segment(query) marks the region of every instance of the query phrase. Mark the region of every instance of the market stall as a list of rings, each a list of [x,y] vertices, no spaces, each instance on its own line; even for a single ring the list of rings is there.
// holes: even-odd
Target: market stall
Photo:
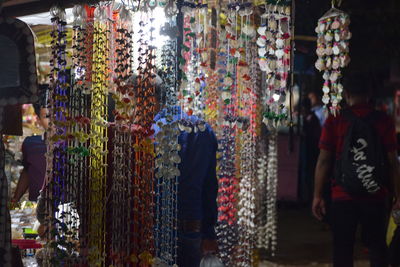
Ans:
[[[104,1],[78,4],[67,10],[61,6],[52,6],[50,10],[51,27],[40,25],[35,28],[39,58],[39,82],[50,82],[47,106],[51,125],[46,132],[46,172],[42,195],[45,214],[41,223],[46,229],[40,260],[44,266],[177,266],[179,164],[184,160],[179,142],[179,134],[204,133],[211,127],[218,141],[217,173],[218,181],[218,222],[216,228],[219,249],[218,256],[226,266],[257,266],[260,260],[260,251],[271,256],[275,255],[277,244],[277,200],[279,191],[282,199],[296,200],[297,182],[292,178],[300,161],[298,147],[293,147],[294,127],[301,123],[292,112],[295,104],[294,41],[295,2],[290,0],[242,1],[161,1]],[[350,20],[348,14],[338,9],[335,0],[316,25],[317,59],[315,66],[321,73],[324,81],[321,85],[326,112],[339,115],[343,90],[342,71],[349,63]],[[34,206],[11,211],[13,235],[29,234],[25,217],[34,216]],[[7,163],[6,170],[12,186],[20,172],[17,153]],[[13,137],[5,137],[7,149],[16,152],[20,141]],[[37,94],[34,90],[28,99],[22,91],[20,104],[34,101]],[[165,119],[155,122],[158,106],[162,106]],[[289,158],[287,151],[296,152],[296,156]],[[29,64],[34,65],[33,59],[28,57]],[[279,137],[280,131],[288,134]],[[21,241],[14,241],[22,247]]]
[[[48,216],[46,220],[53,230],[49,231],[44,262],[115,264],[128,261],[149,264],[157,260],[169,265],[176,263],[176,199],[180,157],[176,141],[178,132],[204,132],[207,123],[212,126],[219,141],[219,209],[217,232],[220,243],[221,259],[228,265],[248,266],[253,260],[256,247],[270,248],[272,253],[276,245],[276,229],[277,143],[277,128],[290,122],[289,114],[290,84],[292,26],[290,2],[258,4],[248,3],[228,3],[222,8],[209,4],[164,2],[135,3],[113,4],[105,2],[94,6],[75,6],[73,10],[72,33],[72,45],[68,41],[68,20],[64,10],[56,7],[51,9],[53,29],[50,34],[52,50],[49,105],[50,119],[53,126],[47,133],[47,158],[46,193]],[[158,125],[162,131],[153,140],[152,127],[155,111],[150,104],[156,101],[155,89],[150,80],[157,72],[165,84],[164,108],[169,114],[179,119],[171,125]],[[112,137],[107,139],[109,119],[108,93],[116,104],[112,114],[115,119]],[[268,146],[265,136],[260,133],[262,125],[268,126],[270,141]],[[193,123],[181,114],[194,115],[200,119]],[[157,146],[154,153],[152,142],[166,144],[166,140],[170,145]],[[134,156],[135,161],[125,160],[120,155]],[[128,131],[133,126],[137,128],[133,137]],[[72,205],[74,209],[64,209],[62,203]],[[128,84],[134,72],[136,79],[133,84]],[[162,199],[153,198],[161,192]],[[161,15],[165,22],[156,21]],[[146,222],[138,227],[136,222]],[[125,211],[134,209],[131,215]],[[157,207],[153,213],[151,206]]]

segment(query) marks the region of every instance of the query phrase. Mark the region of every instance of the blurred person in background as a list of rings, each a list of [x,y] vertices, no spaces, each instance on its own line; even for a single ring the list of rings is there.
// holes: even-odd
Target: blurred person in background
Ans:
[[[310,99],[308,97],[304,97],[301,102],[302,132],[301,152],[302,158],[301,163],[301,171],[300,192],[300,197],[304,203],[309,204],[312,200],[314,180],[314,174],[315,168],[319,153],[319,149],[318,145],[321,132],[321,127],[320,122],[316,114],[312,111],[312,107]]]
[[[46,158],[45,160],[46,146],[44,136],[44,132],[48,127],[47,108],[44,107],[43,103],[34,104],[34,108],[38,123],[43,130],[43,134],[39,135],[34,135],[26,137],[22,145],[22,162],[23,168],[14,193],[12,200],[13,203],[18,203],[24,194],[29,190],[29,201],[34,201],[36,202],[39,195],[39,192],[42,187],[46,170]]]
[[[320,92],[321,91],[312,90],[314,91],[310,91],[307,96],[311,103],[311,108],[312,112],[314,112],[318,119],[321,127],[324,125],[326,118],[326,113],[324,107],[322,103],[322,96]]]
[[[314,216],[320,220],[324,219],[327,205],[323,197],[323,189],[326,181],[332,180],[332,199],[330,220],[333,238],[333,267],[353,267],[354,246],[357,226],[361,224],[363,236],[363,243],[367,244],[371,267],[386,267],[389,263],[386,236],[388,217],[392,204],[394,209],[400,209],[400,192],[399,188],[400,170],[397,155],[397,142],[394,122],[392,118],[383,112],[376,111],[370,103],[372,91],[366,74],[354,73],[347,76],[345,87],[345,98],[348,105],[336,116],[330,115],[324,125],[320,141],[320,151],[315,176],[315,187],[313,205],[312,209]],[[394,198],[395,202],[389,204]]]

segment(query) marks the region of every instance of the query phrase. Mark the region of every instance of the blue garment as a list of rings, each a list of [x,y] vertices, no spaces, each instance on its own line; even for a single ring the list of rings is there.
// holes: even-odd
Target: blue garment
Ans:
[[[189,234],[179,233],[178,238],[178,259],[177,263],[179,267],[199,267],[202,257],[201,244],[202,240],[200,236],[192,235],[194,234]]]
[[[38,196],[43,184],[46,171],[46,163],[45,154],[47,149],[46,144],[42,136],[30,136],[26,137],[22,145],[22,149],[23,159],[22,163],[27,173],[29,180],[29,201],[37,201]]]
[[[312,107],[311,111],[312,110],[315,114],[317,117],[319,121],[321,126],[323,126],[325,122],[326,118],[326,114],[323,106],[315,106],[316,107]]]
[[[202,223],[202,229],[201,233],[203,239],[215,239],[216,236],[214,228],[217,220],[217,205],[216,200],[217,196],[218,186],[216,175],[216,162],[217,140],[210,126],[206,123],[206,130],[202,132],[201,131],[188,133],[181,130],[178,141],[182,148],[179,154],[181,158],[181,162],[179,166],[180,173],[178,189],[178,220],[200,220]],[[154,119],[156,123],[159,121],[166,123],[166,110],[164,109]],[[200,120],[195,116],[189,116],[184,113],[181,118],[195,123]],[[180,107],[175,107],[175,114],[179,114],[173,116],[173,121],[177,121],[181,119]],[[161,130],[155,123],[153,127],[156,134]]]

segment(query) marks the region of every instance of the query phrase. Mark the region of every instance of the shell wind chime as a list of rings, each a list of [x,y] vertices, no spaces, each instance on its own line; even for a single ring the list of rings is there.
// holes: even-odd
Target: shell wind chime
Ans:
[[[268,126],[275,127],[288,119],[288,111],[284,104],[289,86],[288,81],[291,64],[291,53],[292,49],[291,44],[291,10],[289,6],[266,5],[266,12],[261,16],[262,20],[262,25],[256,30],[259,36],[257,40],[259,64],[261,71],[265,72],[266,76],[266,88],[264,92],[264,117],[263,122]]]
[[[292,9],[289,2],[268,4],[266,0],[265,9],[265,13],[261,15],[261,26],[257,29],[258,37],[256,43],[258,47],[258,62],[260,69],[263,73],[263,86],[261,90],[261,94],[263,114],[262,119],[264,123],[268,128],[270,132],[268,139],[268,155],[264,149],[259,150],[260,158],[257,166],[259,169],[257,176],[258,180],[265,185],[265,190],[260,189],[261,199],[258,203],[261,210],[257,218],[257,229],[258,233],[257,242],[257,247],[265,249],[273,255],[275,254],[277,243],[277,209],[276,205],[278,178],[278,135],[277,128],[288,120],[288,109],[285,104],[286,98],[290,91],[290,74],[292,67],[292,55],[293,51],[292,42],[293,33],[292,14]]]
[[[348,14],[336,8],[332,3],[332,8],[318,20],[318,24],[315,31],[318,35],[316,52],[318,57],[315,66],[323,75],[324,82],[322,90],[323,90],[323,96],[322,100],[325,106],[330,108],[330,112],[334,115],[336,115],[340,109],[339,105],[342,99],[343,87],[341,82],[342,76],[342,69],[346,67],[350,62],[349,51],[349,41],[351,38],[351,33],[349,30],[350,18]]]

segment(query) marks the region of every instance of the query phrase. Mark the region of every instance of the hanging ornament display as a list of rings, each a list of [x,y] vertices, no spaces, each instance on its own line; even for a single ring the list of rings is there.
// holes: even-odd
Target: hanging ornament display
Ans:
[[[179,96],[181,109],[189,116],[194,115],[200,119],[195,122],[185,119],[183,115],[179,124],[180,129],[189,132],[204,131],[206,128],[204,120],[204,111],[205,107],[204,102],[205,88],[207,87],[205,74],[201,69],[207,65],[208,55],[205,50],[207,27],[208,24],[203,22],[207,19],[207,4],[196,4],[189,2],[184,2],[182,9],[184,15],[183,28],[183,41],[180,62],[180,67],[182,78],[180,85],[180,94]]]
[[[155,114],[156,93],[155,89],[156,83],[155,55],[156,49],[154,35],[154,19],[152,11],[155,2],[145,2],[142,8],[149,12],[140,14],[139,30],[138,33],[140,36],[138,43],[138,74],[135,81],[134,90],[138,104],[135,113],[135,124],[141,127],[135,137],[134,151],[135,155],[135,178],[134,197],[137,201],[133,219],[135,223],[134,232],[139,234],[135,236],[134,243],[136,246],[134,250],[140,264],[146,266],[152,263],[155,254],[154,239],[154,222],[155,216],[152,210],[154,206],[155,194],[154,190],[155,180],[154,172],[155,170],[155,153],[152,138],[154,132],[153,125]]]
[[[155,141],[156,149],[156,158],[155,163],[156,173],[155,175],[157,183],[156,188],[156,229],[155,234],[156,260],[157,264],[164,264],[167,266],[174,266],[177,262],[178,236],[177,232],[178,224],[178,204],[177,200],[178,192],[178,180],[180,173],[178,166],[181,161],[179,153],[181,146],[178,142],[180,131],[177,123],[182,113],[176,105],[177,101],[176,82],[177,65],[176,62],[176,40],[171,39],[164,45],[161,60],[161,68],[163,71],[160,78],[164,81],[164,93],[159,98],[162,109],[161,114],[158,114],[155,119],[156,125]],[[172,21],[165,27],[171,27]],[[165,34],[169,33],[164,31]]]
[[[265,144],[266,143],[262,144],[259,152],[262,156],[258,158],[257,163],[257,184],[258,184],[256,193],[259,200],[256,204],[257,204],[256,210],[259,211],[256,218],[257,228],[257,237],[256,244],[258,248],[268,249],[268,241],[266,229],[266,222],[267,210],[266,205],[267,203],[266,198],[267,194],[266,190],[267,176],[267,157]]]
[[[271,127],[276,127],[288,119],[288,112],[287,108],[284,104],[288,93],[289,85],[289,74],[291,70],[292,33],[291,10],[290,6],[265,4],[265,13],[261,16],[262,22],[257,31],[259,37],[257,39],[259,63],[260,68],[266,75],[265,88],[263,94],[264,100],[264,122]]]
[[[268,148],[267,171],[266,200],[265,199],[266,210],[266,223],[264,229],[266,236],[264,245],[271,253],[273,257],[275,254],[277,243],[277,206],[276,208],[277,200],[277,194],[278,172],[278,135],[277,131],[270,132]]]
[[[257,264],[256,248],[266,248],[274,253],[276,246],[277,127],[287,119],[285,101],[291,68],[292,38],[291,12],[289,7],[266,4],[266,12],[261,18],[262,25],[258,27],[259,16],[251,2],[231,2],[218,7],[202,2],[182,2],[183,26],[178,23],[178,7],[175,1],[128,1],[122,4],[101,3],[94,6],[78,5],[73,9],[72,48],[67,47],[64,10],[52,9],[54,28],[52,35],[52,88],[50,96],[50,127],[47,134],[47,174],[46,178],[47,220],[49,226],[46,262],[47,266],[75,264],[80,266],[178,266],[178,199],[180,164],[184,161],[180,139],[181,134],[201,134],[211,125],[218,140],[217,170],[218,188],[218,221],[216,229],[220,256],[226,266],[251,266]],[[168,23],[161,26],[161,34],[171,37],[160,46],[156,31],[159,27],[156,17],[160,6],[167,16]],[[270,130],[268,154],[261,130],[263,121]],[[72,52],[69,60],[68,48]]]
[[[133,189],[134,173],[133,168],[134,164],[133,137],[134,127],[135,101],[134,86],[130,82],[133,73],[132,68],[133,33],[131,22],[132,20],[130,12],[124,6],[119,10],[113,10],[113,18],[115,22],[112,32],[113,36],[113,53],[115,56],[114,60],[111,64],[114,71],[112,78],[113,87],[111,88],[110,92],[115,103],[115,108],[112,112],[114,119],[114,123],[109,124],[109,137],[111,140],[108,147],[111,160],[107,173],[112,175],[112,179],[106,183],[112,188],[106,193],[111,202],[107,207],[107,240],[112,241],[106,244],[106,250],[113,266],[118,266],[122,263],[126,262],[130,262],[134,263],[138,261],[137,254],[134,253],[133,236],[132,212],[126,212],[133,210],[135,202],[132,197]]]
[[[220,256],[225,265],[230,265],[234,266],[235,259],[231,256],[238,252],[235,249],[238,242],[237,208],[237,194],[239,190],[238,185],[239,184],[235,162],[236,134],[235,128],[236,124],[236,114],[237,114],[235,98],[236,94],[236,75],[238,59],[241,55],[237,49],[238,45],[236,28],[237,24],[238,11],[234,6],[228,10],[225,28],[225,32],[220,34],[221,47],[220,54],[226,58],[220,58],[222,65],[225,65],[225,71],[221,80],[221,90],[220,94],[221,100],[221,120],[219,138],[221,154],[219,160],[218,174],[219,178],[218,211],[218,218],[217,233],[219,241]]]
[[[219,94],[219,89],[218,87],[220,72],[223,69],[219,69],[220,64],[217,64],[218,56],[218,49],[219,45],[218,34],[218,18],[217,9],[213,7],[211,10],[211,14],[209,14],[210,21],[208,24],[209,28],[208,33],[206,37],[206,47],[205,49],[209,56],[206,58],[206,62],[203,62],[202,67],[203,71],[207,76],[207,90],[205,90],[205,107],[204,112],[205,120],[210,124],[213,129],[217,129],[218,120],[219,104],[220,99]]]
[[[256,180],[255,169],[256,145],[258,142],[257,133],[261,123],[257,116],[257,110],[259,90],[258,67],[256,57],[257,53],[255,24],[252,20],[253,8],[250,3],[242,3],[238,13],[239,17],[240,32],[238,35],[238,49],[241,54],[238,62],[237,73],[237,91],[236,104],[237,108],[236,129],[237,133],[236,142],[237,165],[239,166],[238,173],[239,186],[238,199],[238,224],[239,234],[238,253],[236,259],[236,266],[252,266],[254,262],[253,254],[255,246],[255,236],[256,232],[255,219],[255,188]]]
[[[89,199],[90,211],[89,233],[90,237],[88,246],[89,254],[88,253],[89,264],[100,266],[104,264],[105,260],[104,242],[105,236],[105,196],[107,156],[108,156],[107,145],[108,140],[107,135],[107,123],[106,119],[108,114],[107,97],[109,82],[109,57],[110,49],[109,44],[110,32],[109,15],[104,7],[98,5],[94,12],[93,49],[92,76],[91,103],[91,110],[90,114],[91,118],[89,145],[90,161],[89,172],[90,178],[89,183],[89,187],[92,192]]]
[[[70,100],[70,112],[69,116],[70,126],[69,132],[70,140],[68,149],[69,161],[71,168],[69,179],[73,185],[74,190],[74,194],[72,199],[76,199],[75,207],[79,216],[79,221],[76,214],[71,219],[75,231],[78,231],[79,241],[79,252],[80,256],[77,262],[81,264],[88,264],[89,230],[89,221],[90,217],[89,206],[90,179],[89,175],[90,165],[90,142],[89,142],[91,131],[91,100],[92,78],[92,69],[93,57],[89,56],[93,54],[93,40],[94,26],[93,22],[94,18],[93,9],[86,8],[82,5],[78,5],[73,8],[74,17],[73,38],[72,49],[73,53],[72,58],[71,77]]]
[[[52,68],[52,72],[50,77],[51,83],[51,88],[49,98],[49,114],[51,121],[47,136],[47,174],[46,179],[48,188],[46,197],[47,201],[47,209],[49,216],[47,219],[48,235],[48,239],[51,240],[48,244],[49,252],[45,260],[46,266],[51,266],[51,264],[61,264],[64,262],[69,262],[71,256],[76,249],[74,238],[70,233],[67,224],[69,213],[66,208],[62,203],[68,203],[67,186],[67,182],[68,170],[66,165],[67,157],[67,116],[68,118],[67,105],[68,99],[67,92],[69,88],[69,80],[67,71],[66,36],[66,25],[65,10],[57,8],[52,8],[51,13],[52,14],[53,30],[51,36],[53,40],[52,45],[52,58],[50,62]]]
[[[350,18],[348,14],[336,8],[332,3],[332,8],[318,20],[318,24],[315,30],[318,35],[316,53],[318,57],[315,67],[321,72],[323,72],[323,78],[324,82],[322,90],[323,90],[323,96],[322,100],[326,108],[329,107],[330,112],[334,115],[338,114],[340,107],[340,102],[342,101],[343,87],[341,82],[342,76],[342,69],[346,67],[350,62],[349,51],[349,41],[351,38],[351,33],[349,30]]]

